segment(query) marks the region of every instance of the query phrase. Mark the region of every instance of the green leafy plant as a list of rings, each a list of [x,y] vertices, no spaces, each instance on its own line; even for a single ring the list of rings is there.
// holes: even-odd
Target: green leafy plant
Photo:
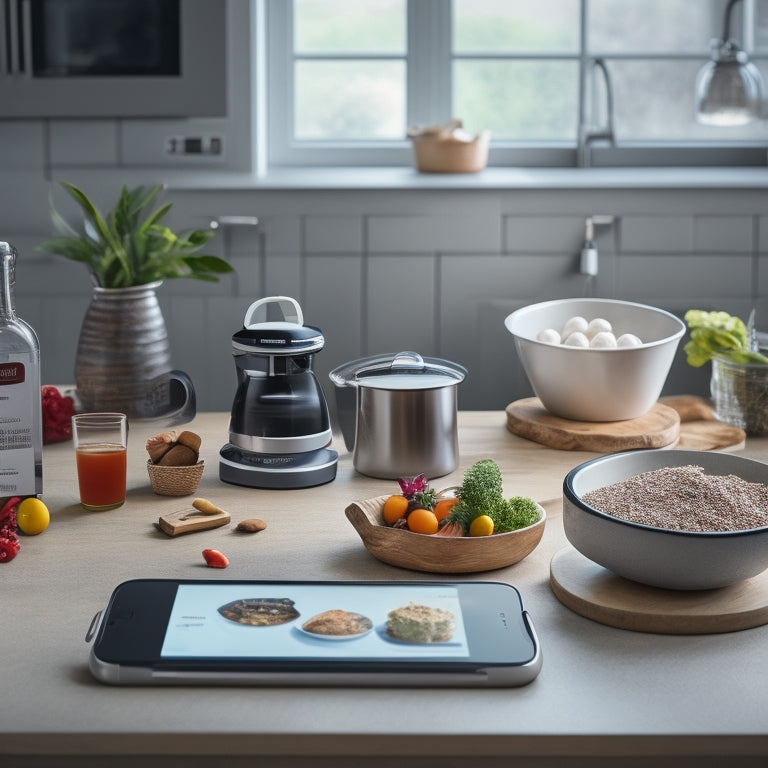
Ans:
[[[720,311],[688,310],[684,318],[690,330],[690,340],[684,347],[688,363],[694,367],[700,367],[716,356],[724,357],[736,363],[747,364],[768,364],[768,357],[752,349],[750,335],[746,324],[739,318]]]
[[[218,275],[234,271],[231,265],[216,256],[197,253],[213,236],[213,231],[196,229],[179,236],[161,223],[173,204],[168,203],[156,208],[149,206],[163,187],[159,184],[148,188],[140,186],[130,190],[124,185],[114,208],[106,215],[102,214],[84,192],[73,184],[63,181],[62,186],[78,204],[85,215],[81,232],[72,227],[51,204],[53,225],[59,236],[40,245],[37,250],[53,253],[86,265],[98,285],[105,288],[120,288],[146,284],[167,279],[188,278],[212,282],[218,281]]]

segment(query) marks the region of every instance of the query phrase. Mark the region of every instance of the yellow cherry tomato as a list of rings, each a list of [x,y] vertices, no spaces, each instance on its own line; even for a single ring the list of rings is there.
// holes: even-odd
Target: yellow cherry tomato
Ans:
[[[469,530],[470,536],[485,536],[492,535],[494,530],[494,524],[492,519],[487,515],[481,515],[472,520]]]
[[[48,508],[40,499],[34,497],[30,497],[21,501],[17,509],[17,524],[19,529],[24,533],[30,535],[36,535],[42,532],[48,527],[50,520],[50,514]]]

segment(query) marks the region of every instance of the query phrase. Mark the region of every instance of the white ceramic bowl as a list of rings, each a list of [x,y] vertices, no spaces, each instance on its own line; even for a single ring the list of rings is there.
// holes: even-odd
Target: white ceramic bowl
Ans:
[[[726,532],[689,532],[666,529],[626,521],[595,509],[581,500],[584,493],[621,481],[638,474],[666,467],[693,465],[701,466],[706,474],[735,475],[749,482],[768,484],[768,465],[733,454],[716,452],[660,449],[626,452],[604,456],[579,465],[566,475],[563,487],[563,520],[566,537],[575,548],[589,559],[625,578],[652,586],[681,590],[697,590],[724,587],[752,577],[768,568],[768,527]]]
[[[576,421],[601,422],[632,419],[647,413],[658,399],[686,327],[680,319],[666,311],[637,303],[606,299],[562,299],[526,306],[510,314],[505,320],[505,325],[514,338],[520,360],[536,395],[548,411],[555,415]],[[538,341],[535,336],[545,328],[561,329],[568,319],[578,315],[588,320],[603,318],[611,323],[615,336],[630,332],[642,339],[642,346],[615,348],[578,348]]]

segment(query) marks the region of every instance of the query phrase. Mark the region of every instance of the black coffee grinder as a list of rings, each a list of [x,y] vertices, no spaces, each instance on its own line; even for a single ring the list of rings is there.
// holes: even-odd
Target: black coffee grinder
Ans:
[[[313,355],[324,347],[324,337],[318,328],[303,324],[303,314],[298,302],[288,296],[272,296],[255,301],[247,310],[242,328],[231,337],[238,384],[231,412],[228,443],[220,450],[220,480],[242,486],[272,489],[293,489],[315,486],[332,481],[336,475],[338,453],[328,448],[332,435],[326,398],[312,368]]]

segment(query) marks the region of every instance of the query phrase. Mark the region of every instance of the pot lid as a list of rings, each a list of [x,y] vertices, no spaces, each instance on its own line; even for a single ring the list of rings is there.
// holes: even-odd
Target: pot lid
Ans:
[[[341,387],[358,386],[392,390],[431,389],[459,384],[464,379],[467,373],[465,368],[455,363],[437,358],[423,357],[415,352],[405,351],[395,354],[387,354],[354,360],[339,367],[330,372],[329,377],[334,384]]]
[[[238,352],[288,356],[316,352],[324,347],[324,338],[320,329],[303,323],[303,313],[297,301],[288,296],[274,296],[261,299],[251,304],[246,312],[242,328],[231,337],[234,350]]]

